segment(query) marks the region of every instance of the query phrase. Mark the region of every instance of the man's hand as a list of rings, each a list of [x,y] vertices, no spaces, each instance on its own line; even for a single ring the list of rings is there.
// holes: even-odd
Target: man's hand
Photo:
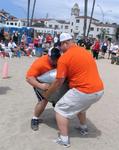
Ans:
[[[45,91],[48,90],[48,89],[50,85],[46,83],[42,83],[42,85],[40,82],[40,89]]]
[[[65,79],[63,78],[59,79],[55,79],[55,80],[50,86],[49,88],[48,86],[48,90],[46,90],[43,94],[43,95],[47,100],[48,98],[48,97],[52,95],[57,89],[61,87],[64,82]]]

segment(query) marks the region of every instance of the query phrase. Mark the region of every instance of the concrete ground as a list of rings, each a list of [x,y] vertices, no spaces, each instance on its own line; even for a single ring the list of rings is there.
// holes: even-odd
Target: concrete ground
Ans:
[[[50,103],[48,105],[42,116],[43,122],[39,127],[39,131],[32,131],[30,127],[30,120],[32,116],[33,109],[37,101],[37,99],[33,91],[31,86],[29,86],[25,80],[25,75],[26,71],[35,58],[21,57],[23,58],[18,58],[6,59],[0,58],[0,150],[47,150],[51,149],[60,150],[65,148],[52,142],[57,136],[57,128],[53,109]],[[88,110],[87,115],[89,131],[89,135],[84,137],[80,136],[78,130],[74,129],[78,124],[77,117],[70,121],[70,134],[71,146],[68,150],[119,150],[119,141],[118,143],[119,135],[119,65],[111,64],[109,59],[101,59],[97,61],[98,67],[105,86],[105,93],[103,97],[99,102],[95,104]],[[7,61],[9,68],[8,74],[9,78],[5,79],[2,79],[2,73],[3,65]]]

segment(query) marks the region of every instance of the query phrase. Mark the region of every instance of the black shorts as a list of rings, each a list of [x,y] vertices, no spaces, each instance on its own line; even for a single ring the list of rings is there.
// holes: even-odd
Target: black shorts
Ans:
[[[41,101],[45,99],[42,95],[41,92],[41,90],[37,88],[34,87],[34,90],[38,99],[38,101]]]

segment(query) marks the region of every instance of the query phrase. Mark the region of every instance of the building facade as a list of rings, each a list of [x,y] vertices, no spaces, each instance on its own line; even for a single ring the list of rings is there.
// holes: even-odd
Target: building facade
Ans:
[[[84,28],[83,30],[84,25],[84,21],[85,17],[84,16],[80,16],[80,10],[78,4],[75,4],[72,9],[71,12],[70,23],[69,34],[70,32],[73,36],[78,37],[82,37],[84,32]],[[105,34],[105,36],[114,37],[115,35],[117,26],[116,25],[108,24],[100,23],[100,21],[94,18],[92,18],[92,21],[89,33],[89,37],[93,37],[94,38],[100,35],[101,36],[103,34]],[[86,36],[87,34],[90,21],[91,18],[88,15],[87,17],[87,21]]]
[[[58,34],[56,33],[67,32],[71,34],[71,35],[77,38],[77,37],[81,37],[83,36],[84,28],[83,30],[84,24],[84,16],[80,16],[80,9],[78,4],[77,3],[72,7],[71,12],[71,14],[69,20],[69,21],[62,20],[50,19],[34,19],[33,21],[33,26],[31,26],[37,31],[35,32],[43,33]],[[94,38],[98,35],[100,35],[104,34],[111,37],[115,36],[117,26],[113,24],[108,24],[100,23],[100,21],[94,18],[93,17],[91,27],[89,32],[89,36]],[[1,18],[2,18],[4,14],[5,17],[8,16],[8,18],[5,18],[5,25],[7,26],[20,27],[27,26],[27,19],[16,19],[18,18],[7,19],[11,16],[4,11],[2,12],[5,12],[1,14]],[[87,20],[87,24],[86,35],[87,33],[90,20],[90,18],[88,15]],[[41,27],[35,26],[34,25],[35,24],[36,24],[37,23],[42,23],[45,25]]]

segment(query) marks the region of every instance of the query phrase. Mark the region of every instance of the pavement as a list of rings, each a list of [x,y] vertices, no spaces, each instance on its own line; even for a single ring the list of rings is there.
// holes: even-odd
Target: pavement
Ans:
[[[57,136],[57,127],[55,119],[55,115],[51,104],[50,102],[41,117],[43,118],[43,123],[39,127],[39,131],[32,131],[30,127],[30,122],[33,112],[34,107],[37,101],[37,99],[33,91],[31,86],[25,81],[25,77],[26,71],[35,58],[23,57],[19,58],[11,58],[13,59],[5,58],[7,59],[0,58],[0,150],[47,150],[51,149],[60,150],[65,148],[53,142],[53,141]],[[80,136],[79,131],[74,127],[78,126],[78,120],[79,119],[75,118],[70,121],[70,136],[71,146],[68,150],[119,150],[119,141],[118,143],[119,137],[119,65],[111,64],[109,59],[98,59],[97,63],[100,74],[104,82],[105,89],[105,93],[101,100],[92,106],[87,112],[87,122],[89,129],[89,135],[85,136]],[[8,78],[3,80],[2,75],[2,71],[6,61],[8,65]]]

